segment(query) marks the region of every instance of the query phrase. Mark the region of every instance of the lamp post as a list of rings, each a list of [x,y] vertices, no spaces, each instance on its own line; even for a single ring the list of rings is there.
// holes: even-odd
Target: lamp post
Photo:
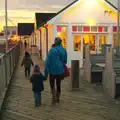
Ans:
[[[117,53],[120,53],[120,49],[119,46],[120,48],[119,43],[120,43],[119,40],[120,36],[119,38],[119,21],[120,23],[119,14],[119,0],[118,1],[118,14],[117,18],[118,16],[117,21],[117,47],[116,45],[117,49]]]
[[[7,17],[8,19],[7,6],[7,0],[5,0],[5,32],[6,44],[6,53],[8,50],[8,34],[7,36],[8,32],[8,24]]]

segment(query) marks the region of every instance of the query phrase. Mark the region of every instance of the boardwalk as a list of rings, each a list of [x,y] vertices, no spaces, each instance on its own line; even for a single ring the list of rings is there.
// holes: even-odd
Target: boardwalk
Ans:
[[[114,100],[109,100],[103,96],[99,89],[97,89],[93,87],[87,87],[89,88],[84,87],[83,91],[76,92],[72,92],[69,90],[70,82],[68,79],[64,80],[62,84],[63,84],[62,89],[63,92],[61,96],[61,103],[54,106],[51,105],[51,96],[49,88],[49,83],[47,80],[45,83],[45,90],[42,94],[42,105],[39,109],[34,107],[33,99],[33,95],[31,91],[31,86],[30,82],[26,79],[24,77],[24,69],[20,67],[20,64],[22,57],[20,57],[20,60],[16,71],[9,88],[9,91],[5,100],[1,114],[1,116],[0,120],[120,120],[120,104],[117,105]],[[34,61],[40,65],[42,70],[43,70],[43,61],[40,61],[38,57],[34,55],[32,56],[34,60]]]

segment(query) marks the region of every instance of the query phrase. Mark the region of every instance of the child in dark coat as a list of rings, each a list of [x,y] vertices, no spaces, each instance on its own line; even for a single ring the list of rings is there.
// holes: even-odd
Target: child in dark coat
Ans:
[[[25,55],[22,61],[21,66],[21,68],[24,64],[25,72],[25,77],[30,77],[31,65],[33,66],[34,64],[30,55],[28,52],[25,52]]]
[[[30,81],[32,84],[32,90],[34,93],[35,107],[37,107],[41,105],[41,93],[44,89],[44,86],[43,81],[47,79],[42,75],[42,72],[41,74],[40,69],[38,65],[36,65],[35,64],[34,69],[32,76],[30,77]]]

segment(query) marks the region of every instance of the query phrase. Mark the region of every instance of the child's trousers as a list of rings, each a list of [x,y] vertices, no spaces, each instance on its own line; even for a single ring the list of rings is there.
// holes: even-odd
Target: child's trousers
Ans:
[[[30,77],[30,70],[31,72],[30,68],[25,68],[25,77]]]
[[[34,97],[35,105],[40,105],[41,103],[41,92],[34,92]]]

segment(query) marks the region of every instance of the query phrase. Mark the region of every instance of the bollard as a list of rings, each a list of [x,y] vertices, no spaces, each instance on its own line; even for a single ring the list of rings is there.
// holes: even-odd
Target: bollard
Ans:
[[[72,90],[78,90],[79,88],[79,60],[72,60],[71,63],[72,63],[71,68],[71,78],[72,86]]]

